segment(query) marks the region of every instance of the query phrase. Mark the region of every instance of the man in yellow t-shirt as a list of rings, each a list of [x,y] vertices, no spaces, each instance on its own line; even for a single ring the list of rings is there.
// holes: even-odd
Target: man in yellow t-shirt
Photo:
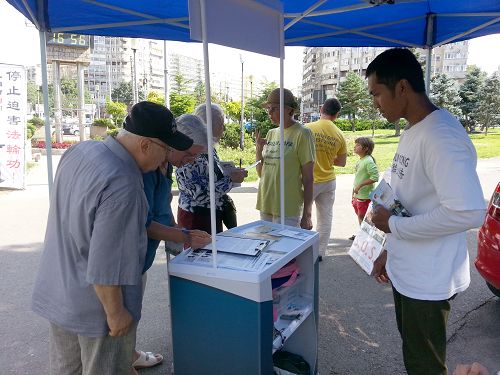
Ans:
[[[314,169],[313,199],[315,203],[317,214],[317,222],[316,229],[320,236],[320,262],[326,250],[330,236],[333,216],[333,206],[335,198],[336,180],[334,166],[345,166],[347,154],[346,141],[341,131],[333,122],[337,117],[341,107],[339,100],[335,98],[331,98],[326,100],[320,110],[321,116],[319,120],[305,125],[314,133],[316,154]]]

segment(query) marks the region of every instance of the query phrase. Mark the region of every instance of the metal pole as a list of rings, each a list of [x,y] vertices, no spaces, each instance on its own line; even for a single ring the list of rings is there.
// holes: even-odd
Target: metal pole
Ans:
[[[432,47],[429,47],[426,52],[426,62],[425,81],[425,85],[426,91],[429,96],[430,93],[430,87],[431,75],[432,55]]]
[[[241,111],[240,132],[240,149],[243,150],[244,148],[244,61],[241,54],[240,53],[241,69]]]
[[[62,142],[61,127],[62,114],[61,103],[61,99],[60,76],[60,61],[54,59],[53,64],[53,73],[54,95],[54,106],[55,138],[56,142]]]
[[[96,85],[95,88],[97,108],[97,117],[100,118],[100,86],[98,85]]]
[[[284,191],[285,177],[284,150],[284,81],[284,19],[282,14],[280,17],[280,24],[281,28],[280,33],[280,214],[281,224],[283,228],[285,224],[285,195]]]
[[[169,94],[168,85],[168,70],[167,49],[167,43],[168,42],[164,41],[164,90],[164,95],[165,105],[168,109],[170,106]]]
[[[427,94],[431,93],[430,92],[431,67],[432,63],[432,48],[434,44],[434,30],[435,14],[427,14],[426,37],[426,46],[427,50],[426,59],[425,85]]]
[[[138,94],[137,79],[136,60],[136,50],[134,47],[133,52],[133,86],[134,96],[134,104],[138,102]]]
[[[111,74],[112,66],[110,62],[109,66],[108,75],[108,90],[109,100],[112,101],[112,72]]]
[[[85,134],[85,111],[84,88],[84,71],[82,63],[77,63],[77,73],[78,79],[77,83],[79,108],[78,112],[79,124],[79,130],[80,134],[79,135],[80,141],[84,141],[86,139]]]
[[[47,65],[46,40],[46,35],[44,31],[39,31],[40,48],[41,56],[40,55],[41,63],[42,85],[43,96],[43,100],[45,119],[45,137],[46,147],[47,165],[48,187],[50,196],[53,186],[53,174],[52,159],[51,128],[50,121],[48,88]]]
[[[252,105],[250,107],[251,125],[253,128],[253,76],[250,76],[250,99],[252,103],[251,103]]]
[[[207,32],[207,25],[206,0],[200,0],[202,34],[204,62],[204,67],[206,91],[206,102],[207,130],[209,169],[209,181],[210,203],[211,233],[212,231],[212,250],[213,268],[217,268],[216,230],[215,197],[215,187],[214,166],[213,143],[212,120],[211,100],[210,83],[210,77]]]

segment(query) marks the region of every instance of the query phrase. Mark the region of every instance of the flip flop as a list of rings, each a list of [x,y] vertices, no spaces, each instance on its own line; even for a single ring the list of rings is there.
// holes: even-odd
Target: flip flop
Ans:
[[[139,353],[139,357],[137,359],[132,365],[133,367],[137,369],[146,368],[152,367],[160,364],[163,360],[163,356],[160,354],[155,354],[151,352],[137,351]]]

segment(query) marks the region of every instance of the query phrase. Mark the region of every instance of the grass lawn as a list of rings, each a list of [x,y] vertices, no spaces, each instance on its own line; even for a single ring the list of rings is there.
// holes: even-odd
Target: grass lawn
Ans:
[[[376,130],[374,139],[375,143],[375,147],[373,155],[376,161],[380,171],[384,171],[390,166],[400,138],[394,136],[394,130]],[[476,148],[478,158],[488,158],[500,156],[500,128],[490,129],[486,137],[483,133],[471,134],[471,139]],[[366,131],[348,132],[344,132],[347,142],[348,155],[346,167],[342,168],[336,168],[336,174],[353,174],[356,163],[360,158],[353,153],[354,140],[358,137],[363,136],[367,136],[371,137],[371,130]],[[218,153],[221,160],[234,161],[237,166],[241,157],[242,161],[242,166],[247,166],[251,164],[255,161],[255,147],[249,148],[244,150],[224,149],[219,146]],[[249,171],[248,182],[257,180],[257,176],[255,168]]]

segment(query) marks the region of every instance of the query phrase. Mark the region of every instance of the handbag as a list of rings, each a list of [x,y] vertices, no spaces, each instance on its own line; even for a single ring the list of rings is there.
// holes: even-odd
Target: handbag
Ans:
[[[222,221],[228,230],[229,229],[237,226],[237,221],[236,208],[233,201],[229,196],[229,195],[226,194],[222,196]]]

